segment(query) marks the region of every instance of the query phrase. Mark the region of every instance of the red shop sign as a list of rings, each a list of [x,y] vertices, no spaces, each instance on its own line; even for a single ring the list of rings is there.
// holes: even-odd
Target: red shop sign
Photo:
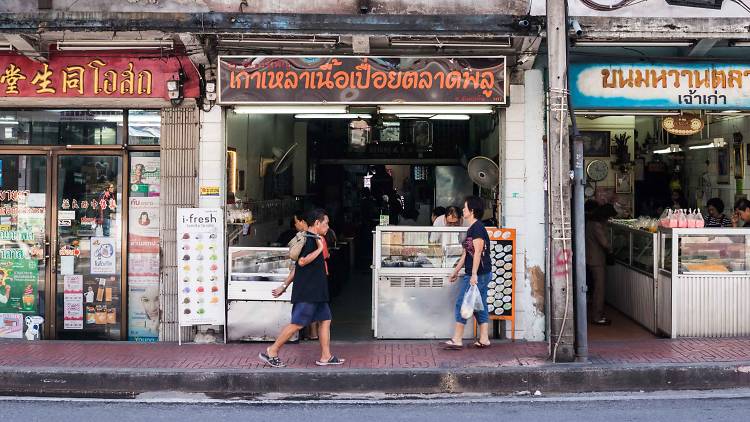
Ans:
[[[47,63],[36,62],[24,56],[12,54],[0,56],[0,97],[77,97],[100,98],[161,98],[168,99],[166,81],[178,77],[181,61],[185,77],[183,92],[185,98],[199,97],[199,76],[187,57],[180,58],[172,57],[149,58],[129,57],[83,57],[56,53],[52,53]]]

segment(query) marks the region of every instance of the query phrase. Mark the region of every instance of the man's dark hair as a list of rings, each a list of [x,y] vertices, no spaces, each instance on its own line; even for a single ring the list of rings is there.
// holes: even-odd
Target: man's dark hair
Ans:
[[[312,227],[317,220],[322,222],[327,214],[326,211],[320,208],[311,210],[307,214],[305,220],[308,226]]]
[[[712,198],[707,201],[707,206],[712,206],[716,208],[717,212],[721,214],[724,210],[725,206],[723,202],[720,198],[716,197]]]
[[[295,227],[295,219],[301,221],[306,221],[306,213],[302,210],[297,210],[293,212],[292,216],[293,216],[290,222],[290,225],[293,230]]]
[[[461,210],[458,207],[454,206],[450,206],[448,207],[447,207],[444,215],[447,217],[447,216],[451,216],[460,217],[462,214]]]
[[[476,219],[481,219],[483,215],[484,211],[484,201],[479,198],[475,196],[468,196],[465,201],[467,207],[472,213]]]
[[[747,199],[742,199],[736,200],[734,207],[736,210],[745,211],[749,208],[750,208],[750,201]]]
[[[436,218],[437,217],[444,215],[446,212],[446,208],[441,206],[437,206],[439,207],[435,207],[432,211],[432,216],[433,214]]]

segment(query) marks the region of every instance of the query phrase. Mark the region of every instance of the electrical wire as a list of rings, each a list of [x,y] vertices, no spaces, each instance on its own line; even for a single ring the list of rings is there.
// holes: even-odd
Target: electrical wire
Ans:
[[[750,6],[743,1],[745,0],[730,0],[734,3],[738,5],[742,8],[747,12],[750,13]]]

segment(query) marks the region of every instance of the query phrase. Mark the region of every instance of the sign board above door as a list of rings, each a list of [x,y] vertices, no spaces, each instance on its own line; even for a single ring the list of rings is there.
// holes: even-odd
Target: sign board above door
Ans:
[[[506,104],[506,68],[505,57],[372,57],[334,56],[314,57],[292,56],[219,56],[219,103],[224,105],[270,103],[347,104]]]
[[[700,109],[711,110],[750,109],[750,66],[743,64],[686,63],[666,64],[625,63],[615,64],[575,63],[570,66],[569,74],[573,106],[578,109],[592,110],[601,109]]]

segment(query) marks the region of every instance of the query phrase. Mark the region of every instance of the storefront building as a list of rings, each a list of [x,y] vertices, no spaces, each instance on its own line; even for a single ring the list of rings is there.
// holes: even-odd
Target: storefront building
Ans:
[[[450,318],[449,300],[428,300],[422,316],[417,306],[406,313],[415,315],[415,326],[389,335],[377,330],[380,285],[387,280],[388,286],[408,288],[409,277],[378,277],[391,260],[412,259],[386,255],[404,245],[383,248],[381,235],[394,225],[394,216],[372,236],[375,229],[364,216],[362,191],[372,192],[374,200],[380,200],[378,177],[385,177],[401,198],[403,210],[414,210],[411,233],[389,233],[401,239],[429,232],[431,209],[436,206],[458,205],[467,194],[482,194],[490,208],[485,216],[500,219],[500,226],[516,230],[514,278],[513,308],[497,309],[497,315],[507,312],[514,318],[503,326],[502,336],[538,341],[545,337],[543,250],[529,245],[544,242],[543,160],[526,161],[525,156],[542,156],[543,93],[541,70],[505,70],[506,57],[488,56],[461,57],[377,56],[231,56],[219,56],[218,87],[224,137],[218,141],[201,136],[200,206],[227,206],[227,320],[228,340],[268,340],[289,316],[282,306],[275,306],[270,291],[284,278],[255,267],[282,257],[285,243],[279,241],[295,210],[321,206],[330,213],[338,238],[331,279],[334,313],[338,309],[343,320],[357,320],[343,327],[340,339],[359,340],[374,338],[443,338],[451,328],[451,321],[422,330],[417,327]],[[492,185],[477,189],[465,165],[477,155],[500,164]],[[436,257],[423,272],[434,273],[429,286],[434,293],[448,275],[440,272]],[[336,302],[348,302],[367,311],[354,311]],[[423,279],[413,292],[417,298],[422,290]],[[416,242],[413,249],[430,248]]]
[[[715,61],[691,62],[679,61],[640,63],[620,59],[612,62],[578,62],[570,65],[571,95],[580,134],[584,139],[585,167],[588,179],[587,196],[593,203],[613,205],[618,216],[608,225],[616,264],[607,268],[606,298],[609,305],[655,335],[668,337],[741,336],[750,334],[747,316],[749,296],[747,285],[749,231],[739,217],[732,223],[736,205],[746,198],[747,132],[750,127],[749,104],[742,88],[749,83],[746,64]]]
[[[0,282],[0,313],[3,322],[0,338],[157,341],[164,321],[160,306],[164,294],[161,287],[160,218],[164,209],[160,149],[171,140],[170,125],[175,125],[167,81],[179,82],[179,99],[198,97],[198,76],[193,67],[182,69],[190,61],[170,53],[165,55],[141,50],[100,51],[92,42],[87,51],[85,41],[69,52],[64,46],[52,47],[41,62],[12,51],[0,56],[0,185],[2,192]]]

